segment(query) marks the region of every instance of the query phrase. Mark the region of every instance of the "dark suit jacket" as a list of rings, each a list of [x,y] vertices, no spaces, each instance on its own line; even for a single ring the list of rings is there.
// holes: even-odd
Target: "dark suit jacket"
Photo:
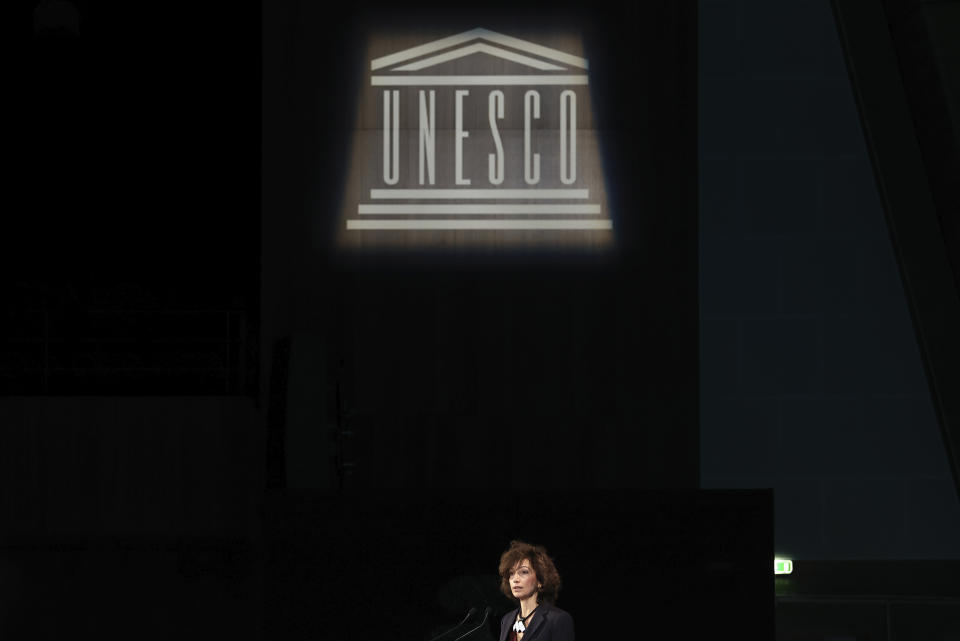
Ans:
[[[522,641],[574,641],[574,624],[571,615],[565,611],[547,602],[541,602],[537,608],[524,634]],[[519,607],[506,613],[501,620],[501,629],[499,641],[506,641],[511,631],[519,611]]]

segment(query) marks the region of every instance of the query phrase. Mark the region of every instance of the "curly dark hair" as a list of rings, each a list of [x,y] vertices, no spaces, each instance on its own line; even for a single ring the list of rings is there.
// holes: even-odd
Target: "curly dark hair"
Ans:
[[[532,566],[541,587],[537,595],[537,603],[544,601],[554,604],[558,596],[562,584],[560,576],[551,558],[543,546],[535,545],[521,541],[513,540],[506,551],[501,556],[499,566],[499,574],[501,578],[500,587],[501,592],[513,600],[519,602],[517,598],[513,596],[509,581],[511,569],[526,558]]]

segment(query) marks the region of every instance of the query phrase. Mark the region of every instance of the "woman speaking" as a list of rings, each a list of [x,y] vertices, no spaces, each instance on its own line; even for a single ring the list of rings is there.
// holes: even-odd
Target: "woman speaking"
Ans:
[[[503,593],[518,603],[518,608],[506,613],[502,619],[499,641],[574,641],[574,623],[570,614],[554,605],[561,585],[561,579],[545,548],[520,541],[511,541],[510,546],[500,557],[499,572],[501,579],[500,589]]]

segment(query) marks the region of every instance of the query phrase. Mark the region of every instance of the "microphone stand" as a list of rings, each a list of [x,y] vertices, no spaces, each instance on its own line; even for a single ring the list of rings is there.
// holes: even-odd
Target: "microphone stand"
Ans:
[[[471,607],[467,614],[462,621],[452,628],[444,632],[438,636],[433,638],[431,641],[437,641],[443,637],[458,629],[465,624],[467,620],[473,616],[477,611],[477,607]]]
[[[485,609],[483,618],[479,625],[478,625],[462,635],[456,638],[454,641],[459,641],[473,632],[485,625],[487,619],[492,609],[489,605]]]

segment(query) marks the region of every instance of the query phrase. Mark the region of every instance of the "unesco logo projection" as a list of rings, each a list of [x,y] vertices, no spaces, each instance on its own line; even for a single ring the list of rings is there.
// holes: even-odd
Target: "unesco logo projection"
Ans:
[[[344,204],[341,240],[345,245],[390,244],[468,244],[480,242],[604,246],[612,239],[613,226],[607,207],[597,136],[591,110],[587,59],[569,51],[580,48],[578,39],[553,36],[549,41],[566,45],[565,50],[479,28],[411,46],[414,36],[372,38]]]

